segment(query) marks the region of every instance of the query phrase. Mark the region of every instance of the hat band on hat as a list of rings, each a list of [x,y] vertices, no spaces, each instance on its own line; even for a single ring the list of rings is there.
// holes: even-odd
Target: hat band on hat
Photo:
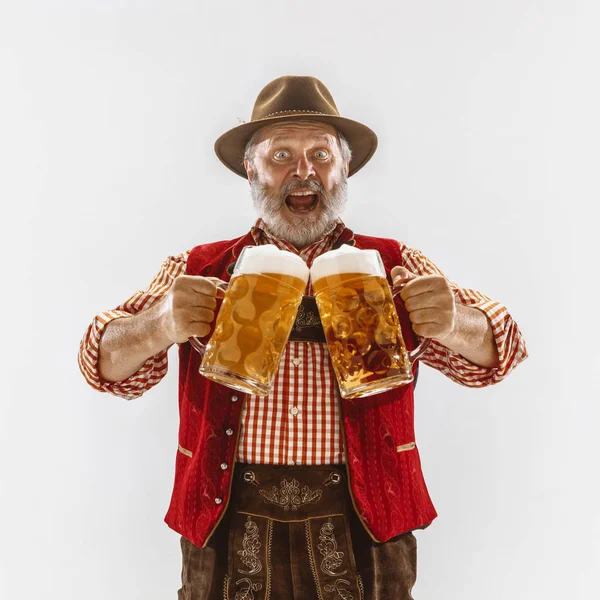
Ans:
[[[301,113],[306,113],[320,115],[328,115],[328,113],[324,113],[319,111],[307,110],[299,109],[297,110],[293,110],[281,111],[273,112],[260,118],[263,119],[271,117],[275,115],[282,115],[280,116],[291,115]],[[328,116],[334,116],[333,114]]]

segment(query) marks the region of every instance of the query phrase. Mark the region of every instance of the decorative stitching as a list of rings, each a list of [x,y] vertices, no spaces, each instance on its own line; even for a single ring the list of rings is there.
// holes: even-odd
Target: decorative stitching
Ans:
[[[243,578],[236,581],[236,585],[240,585],[242,583],[248,584],[248,587],[237,591],[235,595],[234,600],[255,600],[254,592],[262,589],[262,583],[254,583],[248,578]]]
[[[228,575],[225,575],[223,585],[223,600],[229,600],[229,596],[228,589],[229,578]]]
[[[340,584],[350,585],[350,582],[344,579],[338,579],[332,584],[327,584],[323,587],[327,592],[331,592],[336,591],[342,600],[354,600],[354,597],[350,591],[339,587]]]
[[[302,518],[295,519],[287,518],[279,518],[271,516],[267,519],[270,521],[282,523],[303,523],[308,520],[306,517]],[[345,513],[330,513],[326,514],[322,514],[319,518],[333,517],[343,517]],[[256,517],[261,518],[266,518],[264,514],[252,513],[245,511],[239,511],[239,513]]]
[[[271,556],[271,552],[273,533],[273,521],[269,519],[268,521],[267,534],[267,567],[266,565],[267,577],[265,597],[268,600],[271,595],[272,565]]]
[[[295,478],[290,481],[283,479],[281,483],[281,488],[279,491],[274,485],[270,491],[264,490],[259,490],[259,493],[263,498],[266,503],[272,503],[284,508],[284,510],[297,510],[299,506],[311,503],[318,503],[322,496],[323,491],[320,489],[316,490],[312,490],[306,485],[300,489],[300,484]]]
[[[262,570],[262,565],[258,555],[261,544],[259,540],[259,530],[257,524],[248,516],[245,525],[246,532],[242,541],[243,550],[238,551],[237,554],[240,555],[242,563],[251,569],[247,571],[238,568],[238,573],[249,575],[254,575],[258,573]]]
[[[364,586],[361,575],[357,573],[357,578],[359,589],[360,600],[365,600],[365,595]]]
[[[314,313],[311,311],[306,311],[304,306],[300,305],[296,318],[294,325],[294,329],[301,331],[306,328],[311,327],[320,326],[321,324],[320,318]]]
[[[307,549],[309,560],[310,565],[315,583],[317,594],[318,600],[323,600],[323,596],[320,585],[315,563],[315,558],[313,550],[312,535],[310,529],[310,521],[305,519],[305,531],[306,535]]]
[[[324,574],[334,577],[338,577],[347,573],[347,569],[339,573],[333,572],[343,564],[344,552],[337,550],[337,544],[334,533],[334,526],[330,517],[327,522],[323,524],[320,530],[319,537],[321,543],[317,546],[320,552],[324,557],[321,563],[320,568]]]

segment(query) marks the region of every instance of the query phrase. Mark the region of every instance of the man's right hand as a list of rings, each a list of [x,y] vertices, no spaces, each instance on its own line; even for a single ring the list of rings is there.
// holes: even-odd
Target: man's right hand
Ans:
[[[196,276],[180,275],[173,282],[169,290],[157,306],[157,310],[164,333],[171,343],[184,343],[191,337],[204,337],[210,332],[211,326],[215,318],[215,310],[217,303],[217,298],[222,298],[224,293],[217,285],[219,279]]]

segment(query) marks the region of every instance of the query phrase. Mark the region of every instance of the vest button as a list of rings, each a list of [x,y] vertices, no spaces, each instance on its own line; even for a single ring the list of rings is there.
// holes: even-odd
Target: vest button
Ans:
[[[215,498],[215,504],[220,505],[222,502],[222,498],[218,497],[219,498]]]
[[[222,470],[227,470],[228,466],[227,463],[223,462],[220,466]]]
[[[232,436],[234,432],[232,428],[227,428],[225,432],[227,436]]]
[[[238,396],[236,395],[232,395],[231,397],[231,401],[233,402],[237,402],[238,400]]]

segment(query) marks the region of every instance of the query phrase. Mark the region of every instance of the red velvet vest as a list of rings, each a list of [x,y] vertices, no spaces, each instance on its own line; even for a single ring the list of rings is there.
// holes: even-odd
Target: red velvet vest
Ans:
[[[427,526],[437,515],[428,493],[422,472],[418,450],[415,444],[413,383],[363,399],[341,400],[341,413],[346,453],[346,464],[352,501],[362,522],[375,540],[382,542],[407,531]],[[174,488],[165,521],[168,526],[198,546],[204,546],[223,516],[229,499],[240,424],[240,415],[245,395],[210,381],[197,373],[201,358],[187,343],[179,345],[179,447],[176,457]],[[243,247],[255,244],[251,234],[240,238],[197,246],[188,257],[186,275],[216,276],[226,281],[230,279],[231,269]],[[363,249],[377,249],[381,254],[388,276],[393,266],[403,265],[398,243],[392,240],[355,235],[346,228],[337,244],[349,243]],[[415,340],[408,315],[401,301],[396,301],[406,347],[410,350],[415,347]]]

